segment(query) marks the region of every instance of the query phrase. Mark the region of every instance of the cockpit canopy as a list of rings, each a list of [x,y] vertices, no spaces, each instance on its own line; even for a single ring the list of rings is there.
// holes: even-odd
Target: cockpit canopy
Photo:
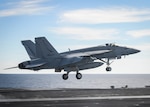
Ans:
[[[109,46],[117,46],[113,43],[107,43],[104,45]]]

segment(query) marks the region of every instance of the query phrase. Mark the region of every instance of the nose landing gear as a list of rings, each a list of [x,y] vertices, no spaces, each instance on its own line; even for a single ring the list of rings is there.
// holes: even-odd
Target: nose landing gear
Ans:
[[[112,68],[108,66],[107,68],[106,66],[106,71],[111,71],[112,69]]]
[[[111,63],[109,58],[108,57],[107,61],[105,61],[101,59],[100,60],[105,63],[106,63],[107,67],[106,66],[106,71],[111,71],[113,69],[109,66],[113,61]]]

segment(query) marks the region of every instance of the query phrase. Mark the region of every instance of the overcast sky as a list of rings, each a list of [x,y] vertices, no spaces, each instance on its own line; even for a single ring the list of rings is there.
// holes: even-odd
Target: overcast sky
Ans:
[[[106,43],[115,43],[119,45],[126,46],[134,48],[141,50],[140,53],[124,57],[120,60],[115,60],[111,66],[112,67],[112,71],[108,73],[105,71],[106,65],[104,65],[95,69],[82,71],[85,73],[103,73],[112,74],[121,73],[125,74],[150,73],[150,9],[150,0],[12,0],[1,0],[0,3],[0,73],[34,73],[38,74],[43,73],[54,73],[54,70],[42,70],[37,72],[26,70],[12,69],[14,70],[2,70],[8,67],[17,66],[21,61],[30,60],[25,50],[20,41],[23,40],[30,39],[34,41],[34,38],[37,37],[44,36],[51,42],[58,52],[68,51],[69,47],[71,50],[76,49],[83,48],[92,46],[103,45]]]

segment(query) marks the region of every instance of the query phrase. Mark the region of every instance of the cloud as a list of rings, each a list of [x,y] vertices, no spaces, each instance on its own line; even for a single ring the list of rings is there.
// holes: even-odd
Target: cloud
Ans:
[[[48,7],[42,6],[42,3],[46,0],[21,0],[23,1],[13,2],[8,3],[9,8],[1,10],[0,11],[0,17],[14,16],[19,15],[30,15],[41,14],[46,11],[50,10],[54,7]]]
[[[79,40],[106,40],[115,39],[118,37],[113,36],[119,33],[116,29],[97,29],[93,28],[79,27],[61,27],[59,28],[51,28],[50,32],[51,31],[54,32],[54,33],[62,35],[67,37],[68,38]]]
[[[144,9],[128,8],[102,8],[98,9],[83,9],[73,10],[67,11],[61,14],[60,21],[61,22],[69,22],[73,23],[88,24],[93,24],[110,23],[115,23],[132,22],[139,22],[143,21],[150,20],[150,9]]]
[[[144,51],[150,51],[150,43],[143,43],[145,44],[135,45],[134,48]]]
[[[145,29],[141,30],[137,30],[127,31],[127,35],[129,35],[133,37],[138,38],[148,36],[150,36],[150,29]]]

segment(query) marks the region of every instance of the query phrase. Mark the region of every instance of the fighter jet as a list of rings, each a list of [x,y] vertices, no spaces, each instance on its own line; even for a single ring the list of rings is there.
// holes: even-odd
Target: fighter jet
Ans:
[[[76,77],[77,79],[81,79],[82,78],[82,74],[78,71],[83,70],[94,68],[101,66],[105,63],[106,63],[107,67],[106,66],[106,71],[111,71],[111,69],[110,64],[113,63],[109,61],[115,59],[121,59],[122,56],[133,54],[140,52],[141,51],[136,49],[124,47],[122,46],[118,46],[114,44],[108,44],[108,43],[104,45],[81,49],[75,50],[70,50],[66,52],[60,53],[58,53],[55,49],[48,41],[45,37],[39,37],[35,38],[35,43],[30,40],[27,40],[21,41],[25,48],[30,58],[30,60],[19,63],[17,67],[21,69],[27,69],[37,71],[37,70],[46,69],[55,69],[55,73],[56,72],[66,71],[66,73],[62,75],[63,80],[67,80],[69,76],[69,73],[73,71],[76,72]]]

